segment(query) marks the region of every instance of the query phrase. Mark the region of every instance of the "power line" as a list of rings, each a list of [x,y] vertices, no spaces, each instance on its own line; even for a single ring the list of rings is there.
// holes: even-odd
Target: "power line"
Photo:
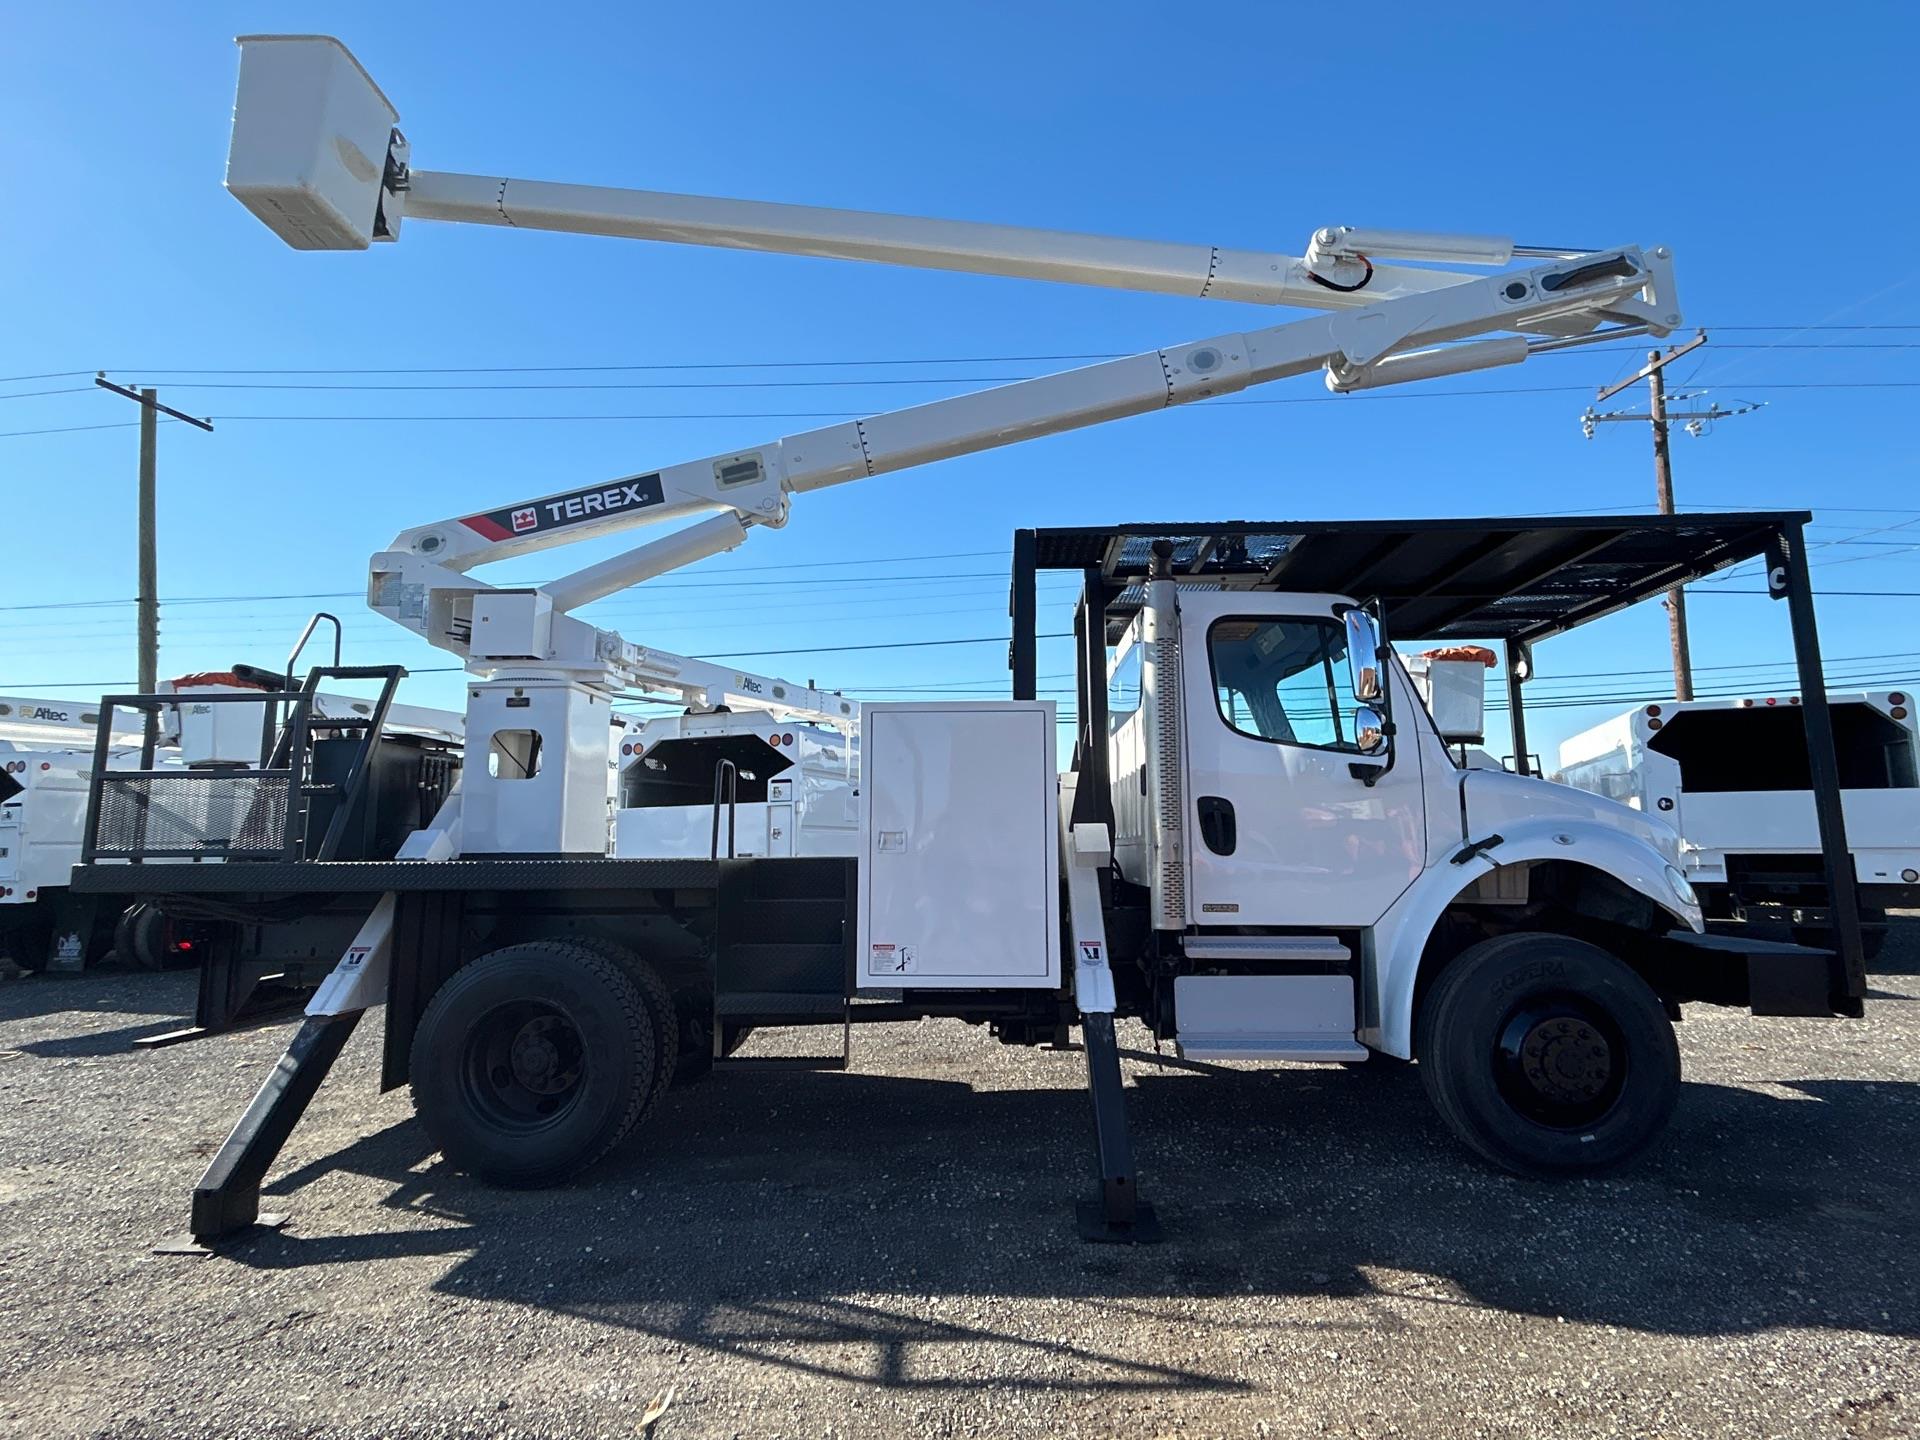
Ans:
[[[1030,373],[1013,375],[965,375],[890,377],[860,376],[830,379],[741,379],[685,381],[638,381],[508,382],[405,384],[365,381],[351,383],[275,380],[166,380],[173,389],[382,392],[638,390],[848,387],[1012,382],[1036,377]],[[729,369],[796,368],[806,362],[571,367],[507,367],[392,370],[272,371],[124,371],[132,374],[165,376],[211,374],[232,375],[404,375],[606,374],[709,371]],[[1920,350],[1920,341],[1761,343],[1731,342],[1715,347],[1721,350]],[[1638,346],[1599,346],[1548,352],[1552,358],[1581,358],[1595,354],[1637,354]],[[992,363],[987,361],[893,361],[814,362],[811,368],[825,366],[853,368],[879,365]],[[1006,357],[1002,364],[1028,360],[1066,359],[1095,361],[1126,358],[1122,352],[1060,357]],[[64,389],[31,394],[74,393]]]
[[[350,423],[566,423],[697,422],[731,420],[842,420],[863,418],[873,413],[870,409],[827,412],[665,412],[509,414],[380,413],[228,414],[207,417],[224,423],[327,424]],[[1518,395],[1588,393],[1585,385],[1438,390],[1374,391],[1350,395],[1312,395],[1231,400],[1221,399],[1169,408],[1181,410],[1310,405],[1514,396]],[[1800,391],[1859,391],[1920,389],[1920,380],[1904,381],[1746,382],[1742,389]],[[0,438],[20,438],[126,428],[134,421],[47,427],[0,432]]]
[[[688,657],[703,660],[768,658],[791,655],[805,655],[862,651],[883,651],[936,648],[978,644],[1010,644],[1010,637],[1003,635],[991,636],[798,648],[773,650],[713,653]],[[122,681],[51,682],[23,682],[11,682],[9,688],[19,690],[100,687],[104,690],[132,682]],[[464,669],[459,666],[409,668],[408,674],[442,673]],[[1039,634],[1036,639],[1072,639],[1072,631]]]
[[[728,578],[647,581],[646,592],[695,589],[779,587],[793,585],[818,586],[908,584],[950,580],[1009,580],[1009,571],[998,570],[982,572],[934,572],[893,575],[814,577],[790,580],[735,581]],[[163,597],[162,603],[173,605],[242,603],[251,604],[274,601],[358,599],[365,591],[342,592],[299,592]],[[962,558],[1003,553],[996,550],[916,557],[906,556],[857,561],[816,562],[736,567],[744,571],[766,572],[860,564],[911,563],[920,559]],[[131,599],[113,598],[43,602],[0,606],[0,612],[8,612],[107,607],[134,603]],[[1078,583],[1075,576],[1049,577],[1057,584]],[[501,582],[518,584],[540,582]]]

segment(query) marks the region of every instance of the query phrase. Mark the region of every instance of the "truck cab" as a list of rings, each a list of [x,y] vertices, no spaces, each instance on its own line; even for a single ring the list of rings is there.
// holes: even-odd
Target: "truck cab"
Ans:
[[[1163,961],[1179,950],[1174,983],[1146,1001],[1159,1033],[1192,1054],[1277,1059],[1411,1057],[1420,965],[1442,932],[1486,939],[1544,921],[1576,933],[1639,929],[1653,935],[1702,930],[1702,912],[1676,867],[1679,837],[1659,818],[1539,779],[1465,764],[1442,736],[1405,664],[1378,640],[1377,621],[1355,599],[1337,594],[1274,592],[1164,583],[1119,636],[1107,678],[1114,863],[1119,877],[1144,892]],[[1328,974],[1350,975],[1353,984],[1328,988]]]

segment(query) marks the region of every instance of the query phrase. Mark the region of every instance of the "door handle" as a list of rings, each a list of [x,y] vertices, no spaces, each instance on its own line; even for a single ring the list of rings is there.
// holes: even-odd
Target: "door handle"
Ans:
[[[1233,805],[1227,798],[1216,796],[1201,796],[1197,801],[1200,834],[1209,851],[1226,857],[1233,854],[1237,846],[1237,822]]]

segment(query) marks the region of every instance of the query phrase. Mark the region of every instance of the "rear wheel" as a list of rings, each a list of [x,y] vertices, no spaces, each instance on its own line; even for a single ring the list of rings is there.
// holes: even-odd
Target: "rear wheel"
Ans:
[[[0,938],[0,954],[4,954],[23,971],[37,973],[44,971],[49,963],[52,940],[52,918],[43,902],[32,908],[30,919],[16,925]]]
[[[655,1017],[626,965],[591,945],[538,940],[501,949],[466,965],[442,986],[427,1007],[414,1036],[410,1067],[415,1110],[449,1162],[496,1184],[531,1188],[560,1182],[599,1160],[630,1131],[658,1087]]]
[[[1658,996],[1628,965],[1592,944],[1553,934],[1516,934],[1481,942],[1459,955],[1431,986],[1417,1020],[1418,1069],[1434,1104],[1456,1136],[1489,1162],[1517,1174],[1548,1177],[1597,1171],[1623,1164],[1644,1150],[1665,1126],[1677,1101],[1681,1070],[1676,1039]]]
[[[165,917],[150,904],[140,902],[126,908],[116,922],[113,941],[113,953],[124,964],[155,971],[165,968],[169,959]]]
[[[651,1027],[655,1060],[647,1094],[634,1125],[643,1123],[675,1080],[679,1060],[680,1038],[678,1018],[671,992],[654,967],[633,951],[613,941],[596,938],[586,938],[573,942],[616,963],[640,991]]]

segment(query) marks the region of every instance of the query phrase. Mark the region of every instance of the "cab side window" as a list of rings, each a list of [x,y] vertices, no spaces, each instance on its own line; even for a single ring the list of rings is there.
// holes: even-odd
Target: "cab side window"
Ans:
[[[1218,709],[1223,721],[1238,733],[1269,742],[1357,753],[1352,718],[1358,704],[1351,692],[1347,661],[1345,627],[1329,618],[1223,618],[1209,627],[1207,648]]]
[[[1108,712],[1110,733],[1118,730],[1141,707],[1144,645],[1136,641],[1114,666],[1109,682],[1108,699]]]

